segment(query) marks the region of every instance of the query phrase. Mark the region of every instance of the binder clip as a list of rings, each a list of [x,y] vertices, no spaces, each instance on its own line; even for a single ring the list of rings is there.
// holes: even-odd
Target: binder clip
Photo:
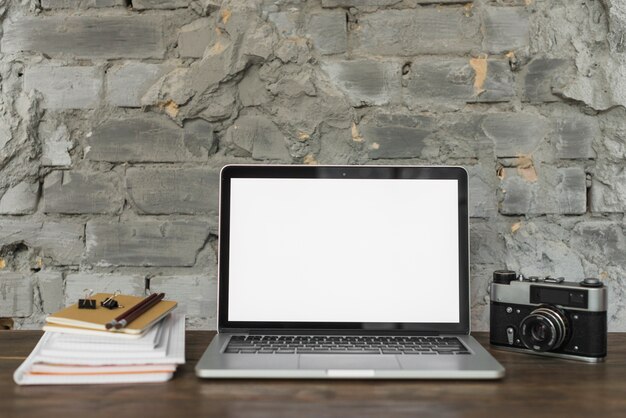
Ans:
[[[93,294],[93,290],[91,289],[84,289],[85,295],[83,299],[79,299],[78,304],[78,308],[81,309],[96,309],[96,300],[94,299],[90,299],[91,295]]]
[[[108,297],[102,301],[101,301],[100,305],[110,310],[118,308],[122,308],[124,306],[119,305],[118,301],[114,299],[122,293],[118,290],[117,289],[112,296]]]

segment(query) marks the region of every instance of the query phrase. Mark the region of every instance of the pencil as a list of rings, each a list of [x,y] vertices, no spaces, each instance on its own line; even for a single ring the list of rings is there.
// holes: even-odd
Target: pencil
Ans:
[[[114,319],[106,324],[105,323],[105,328],[108,329],[114,328],[117,323],[133,312],[141,307],[145,303],[154,298],[158,297],[158,293],[153,293],[148,296],[132,307],[128,310],[119,315]]]
[[[140,316],[162,300],[166,294],[164,293],[155,294],[156,296],[151,299],[147,298],[143,300],[135,310],[129,313],[127,312],[122,315],[125,316],[114,325],[115,329],[120,329],[125,327]]]

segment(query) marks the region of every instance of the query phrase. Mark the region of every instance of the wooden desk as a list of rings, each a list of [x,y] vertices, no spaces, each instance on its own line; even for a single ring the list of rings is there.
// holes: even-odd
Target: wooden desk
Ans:
[[[505,380],[499,381],[307,381],[280,380],[210,381],[197,379],[194,374],[194,366],[214,334],[210,332],[187,332],[187,364],[180,368],[173,380],[166,383],[136,385],[50,386],[16,386],[12,379],[12,373],[33,348],[41,333],[36,331],[0,331],[0,417],[78,417],[82,418],[103,417],[220,417],[272,418],[279,417],[426,417],[484,417],[488,416],[517,417],[525,416],[576,417],[626,417],[626,334],[610,334],[609,339],[609,357],[605,363],[594,365],[491,350],[494,355],[507,369]],[[484,333],[475,335],[486,347],[488,338]]]

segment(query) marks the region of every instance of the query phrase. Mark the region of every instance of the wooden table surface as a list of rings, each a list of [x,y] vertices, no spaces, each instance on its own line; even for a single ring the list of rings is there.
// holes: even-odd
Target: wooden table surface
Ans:
[[[186,337],[187,364],[179,368],[173,380],[165,383],[130,385],[52,386],[17,386],[12,379],[13,372],[32,349],[41,335],[39,331],[0,331],[0,417],[82,417],[194,417],[330,417],[482,417],[489,416],[516,417],[526,416],[575,417],[626,417],[626,334],[609,334],[609,355],[606,362],[595,365],[492,350],[493,355],[506,367],[506,377],[500,381],[363,381],[226,380],[214,381],[197,379],[194,374],[194,366],[215,333],[202,331],[188,331]],[[487,347],[487,334],[476,333],[477,339]]]

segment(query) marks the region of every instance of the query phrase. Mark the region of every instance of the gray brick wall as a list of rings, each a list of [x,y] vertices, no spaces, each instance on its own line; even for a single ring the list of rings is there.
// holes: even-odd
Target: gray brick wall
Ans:
[[[12,317],[19,328],[39,327],[45,315],[77,299],[85,288],[142,293],[145,279],[181,302],[191,328],[215,327],[218,170],[226,163],[370,164],[450,164],[466,166],[470,174],[472,321],[474,330],[488,329],[488,282],[493,269],[507,267],[529,274],[556,274],[575,279],[598,276],[610,286],[609,329],[626,331],[626,237],[623,218],[626,210],[626,66],[623,43],[626,15],[620,1],[426,0],[216,0],[43,0],[30,2],[5,2],[1,8],[0,69],[0,317]]]

